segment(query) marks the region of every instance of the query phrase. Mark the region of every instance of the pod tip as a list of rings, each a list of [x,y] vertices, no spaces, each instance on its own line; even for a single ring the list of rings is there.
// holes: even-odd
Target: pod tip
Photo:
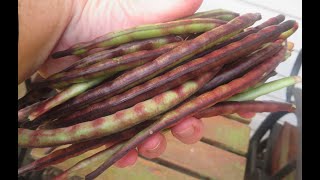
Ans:
[[[278,21],[278,23],[280,23],[284,21],[285,19],[285,15],[281,14],[280,14],[276,16],[276,18]]]
[[[302,82],[302,78],[298,76],[294,76],[294,79],[296,83],[298,83]]]
[[[261,20],[262,18],[262,17],[261,13],[254,13],[255,16],[257,20]]]
[[[292,51],[294,47],[294,43],[289,41],[287,41],[287,50]]]
[[[18,171],[18,175],[20,175],[30,171],[30,169],[31,171],[33,167],[34,169],[33,164],[34,163],[29,163],[31,164],[28,164],[19,168]]]
[[[293,27],[294,30],[297,30],[299,28],[299,24],[296,20]]]

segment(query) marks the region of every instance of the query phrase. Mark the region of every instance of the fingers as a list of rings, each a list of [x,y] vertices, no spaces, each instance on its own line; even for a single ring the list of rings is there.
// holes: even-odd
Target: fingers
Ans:
[[[170,129],[172,130],[171,131],[174,137],[175,137],[182,142],[186,144],[191,144],[195,143],[201,139],[203,135],[203,130],[204,126],[202,121],[193,117],[190,117],[183,120]]]
[[[138,151],[136,149],[132,150],[126,155],[118,161],[115,165],[116,166],[121,168],[130,166],[134,164],[138,157],[138,153],[147,158],[151,159],[159,156],[165,151],[167,144],[166,140],[164,135],[160,133],[156,133],[150,137],[138,146]],[[203,130],[204,126],[201,120],[191,117],[183,120],[171,128],[171,131],[174,136],[182,142],[186,144],[191,144],[196,142],[200,140],[203,134]]]
[[[114,164],[117,167],[122,168],[130,166],[135,164],[136,161],[138,157],[138,153],[136,149],[134,149],[130,151],[123,157]]]
[[[166,144],[166,140],[163,134],[159,133],[157,133],[150,137],[141,144],[138,147],[139,154],[147,158],[154,158],[159,156],[165,151],[167,143]],[[136,149],[129,151],[129,153],[128,153],[118,161],[115,164],[116,167],[122,168],[127,167],[133,165],[136,161],[138,157],[138,153]]]
[[[171,131],[174,136],[182,142],[187,144],[191,144],[196,142],[200,140],[202,138],[203,132],[203,124],[201,120],[191,117],[183,120],[171,128]],[[138,147],[139,154],[147,158],[155,158],[159,156],[165,151],[167,144],[166,140],[164,135],[160,133],[156,133],[141,144]]]
[[[253,112],[239,112],[238,115],[244,118],[248,118],[248,119],[252,118],[257,114]]]
[[[157,133],[155,134],[146,140],[141,144],[138,147],[139,153],[143,156],[150,159],[155,158],[159,156],[165,151],[167,144],[166,140],[163,134],[159,133]]]

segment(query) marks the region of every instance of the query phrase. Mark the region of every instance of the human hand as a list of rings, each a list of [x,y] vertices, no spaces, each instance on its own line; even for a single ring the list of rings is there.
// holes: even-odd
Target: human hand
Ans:
[[[140,25],[145,24],[164,22],[187,16],[193,14],[198,9],[202,2],[202,0],[167,0],[161,1],[139,0],[101,0],[97,1],[76,1],[79,2],[73,6],[74,11],[71,19],[60,39],[56,44],[56,47],[51,51],[54,52],[64,50],[77,43],[90,41],[107,33]],[[68,66],[79,59],[79,57],[71,56],[61,58],[59,59],[47,59],[46,61],[39,70],[42,76],[47,77],[62,70],[67,66]]]
[[[48,58],[40,58],[36,63],[29,61],[28,63],[34,66],[31,68],[26,66],[23,70],[27,72],[37,69],[42,76],[47,77],[55,73],[60,71],[73,63],[79,59],[79,57],[71,56],[65,57],[58,59],[51,59],[49,56],[50,53],[66,49],[79,42],[85,42],[110,32],[143,24],[156,23],[168,21],[176,19],[193,14],[198,9],[203,0],[164,0],[160,1],[140,0],[114,0],[84,1],[77,1],[71,5],[72,12],[62,32],[52,48],[48,50],[48,54],[43,56]],[[157,133],[146,140],[134,150],[132,150],[115,164],[118,167],[126,167],[134,164],[138,156],[138,153],[147,158],[155,158],[162,154],[166,148],[166,140],[163,134]],[[178,123],[171,127],[171,133],[180,141],[187,144],[191,144],[200,140],[203,134],[203,123],[201,120],[191,117],[182,120]]]
[[[124,29],[143,24],[158,23],[176,19],[193,14],[198,9],[203,0],[164,0],[160,1],[140,0],[114,0],[84,1],[75,1],[78,3],[73,3],[69,9],[73,11],[63,31],[46,57],[49,59],[41,59],[36,62],[27,61],[34,66],[28,69],[28,66],[22,67],[22,71],[32,71],[35,65],[42,76],[47,77],[55,73],[60,71],[79,59],[79,57],[71,56],[65,57],[58,59],[52,59],[49,56],[50,53],[66,49],[79,42],[85,42],[113,31]],[[166,140],[162,133],[157,133],[139,145],[138,150],[132,150],[115,165],[119,167],[125,167],[131,165],[136,161],[138,153],[148,158],[154,158],[160,155],[166,149]],[[202,121],[195,118],[187,118],[172,127],[171,131],[174,136],[182,142],[189,144],[199,141],[202,136],[203,130],[203,125]],[[42,64],[41,66],[37,64]]]
[[[41,1],[36,1],[18,0],[19,35],[18,50],[18,85],[37,71],[45,78],[64,69],[80,58],[74,56],[70,56],[58,59],[51,59],[50,54],[57,51],[64,50],[77,43],[90,41],[109,32],[128,28],[143,24],[158,23],[176,19],[193,14],[199,7],[203,0],[164,0],[160,1],[140,0],[102,0],[90,1],[86,0],[72,1],[59,0]]]

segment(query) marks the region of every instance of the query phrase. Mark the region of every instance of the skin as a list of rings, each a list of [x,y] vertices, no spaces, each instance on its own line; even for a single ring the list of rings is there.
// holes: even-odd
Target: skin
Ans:
[[[165,0],[161,1],[137,0],[112,0],[90,1],[83,0],[79,1],[51,0],[37,1],[18,0],[19,27],[18,60],[18,85],[37,71],[45,78],[65,68],[80,58],[72,56],[57,59],[52,59],[48,56],[53,52],[66,49],[76,43],[88,41],[109,32],[143,24],[164,22],[180,18],[191,15],[198,9],[203,0]],[[115,165],[119,167],[123,168],[134,164],[139,153],[148,158],[152,158],[157,157],[163,153],[166,147],[166,142],[165,138],[162,134],[157,133],[140,144],[137,149],[131,151],[124,157],[119,160]],[[194,118],[187,118],[171,127],[172,134],[183,143],[190,144],[199,141],[203,133],[203,124],[201,120]],[[116,23],[113,19],[117,19]]]

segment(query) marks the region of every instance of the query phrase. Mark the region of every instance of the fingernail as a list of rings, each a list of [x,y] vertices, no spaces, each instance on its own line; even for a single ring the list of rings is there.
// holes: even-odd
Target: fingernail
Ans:
[[[161,143],[159,140],[158,143],[154,146],[148,147],[147,151],[151,153],[156,152]]]
[[[187,137],[189,137],[193,135],[194,133],[194,129],[191,125],[191,127],[188,127],[188,128],[181,131],[176,132],[176,136],[177,135],[184,138]]]

